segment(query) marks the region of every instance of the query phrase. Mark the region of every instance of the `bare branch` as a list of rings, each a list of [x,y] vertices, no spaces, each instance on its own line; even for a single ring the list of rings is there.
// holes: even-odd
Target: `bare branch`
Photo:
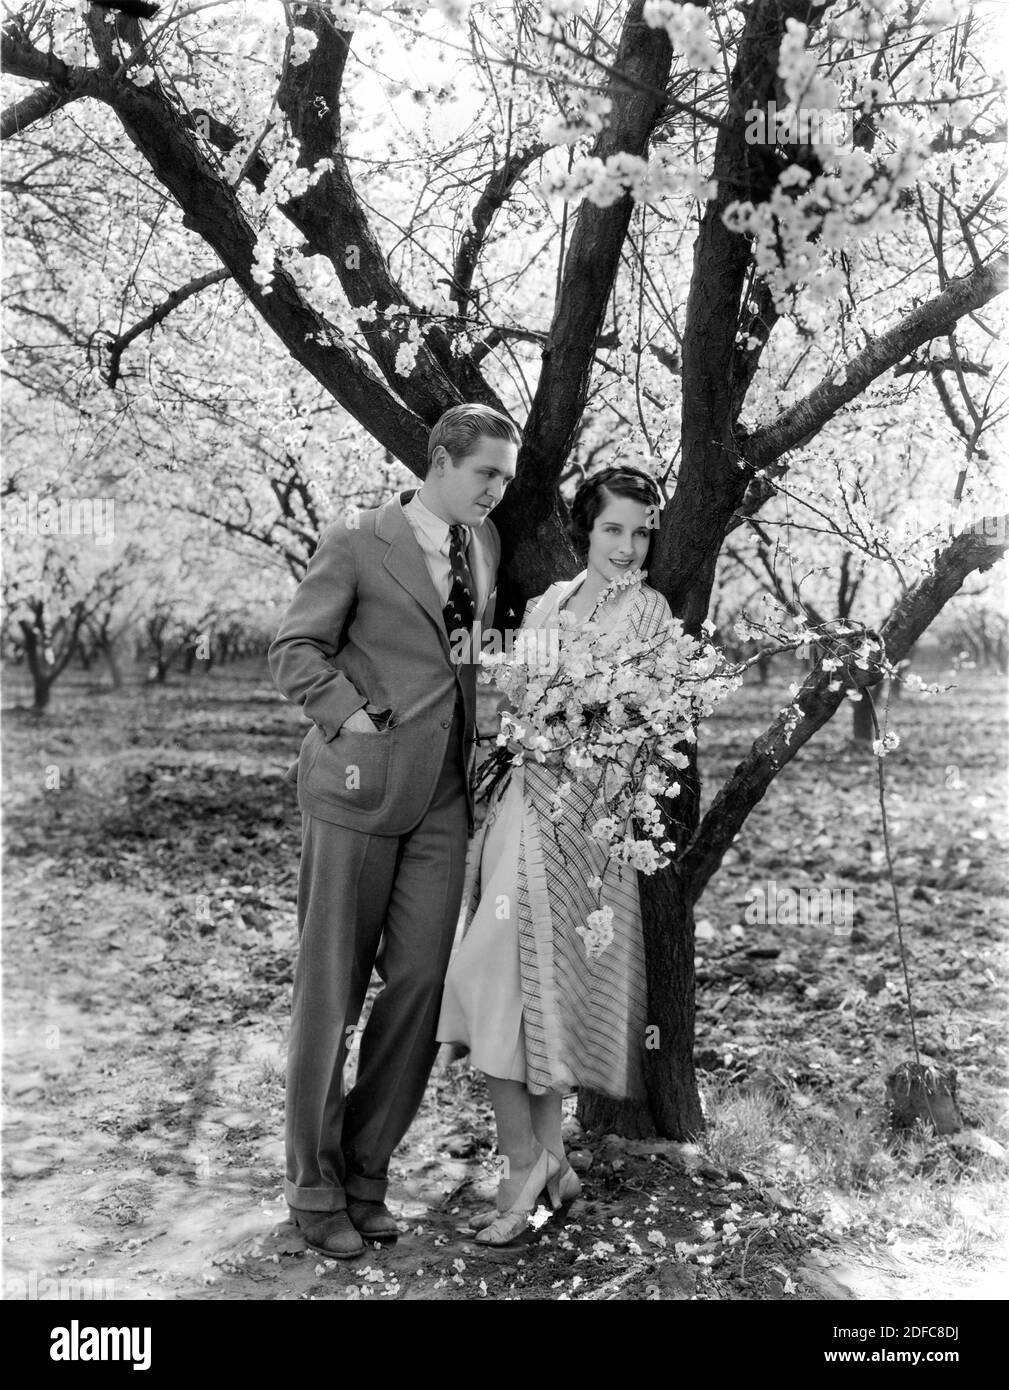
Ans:
[[[114,109],[130,139],[183,210],[183,222],[214,250],[253,306],[293,356],[356,419],[385,447],[415,472],[422,475],[426,466],[427,423],[381,380],[338,330],[306,302],[289,273],[276,261],[268,286],[256,279],[256,235],[234,191],[226,185],[190,133],[192,117],[182,118],[156,80],[141,88],[99,69],[88,70],[89,93]],[[75,73],[59,60],[33,49],[18,38],[14,22],[3,27],[3,63],[19,76],[42,77],[58,83],[72,80]]]
[[[230,271],[224,267],[195,278],[186,285],[172,292],[146,316],[125,333],[116,338],[109,346],[109,359],[105,374],[106,381],[110,388],[114,388],[119,378],[120,360],[125,349],[140,336],[160,323],[178,306],[211,285],[230,279]]]
[[[98,75],[94,69],[70,66],[52,54],[42,53],[19,40],[20,29],[16,21],[8,21],[0,32],[0,62],[5,70],[14,76],[46,82],[46,86],[37,89],[6,107],[0,116],[0,139],[6,140],[21,133],[33,124],[73,101],[96,94],[94,87]]]
[[[893,374],[895,378],[904,375],[912,375],[923,372],[938,373],[945,371],[956,371],[956,363],[950,358],[944,358],[927,361],[912,358],[895,366]],[[961,364],[961,370],[966,373],[988,376],[991,371],[989,366],[964,360]]]
[[[392,274],[350,176],[341,140],[340,90],[353,34],[340,30],[330,15],[320,9],[298,11],[293,23],[317,37],[315,48],[306,62],[284,69],[277,100],[300,144],[299,165],[313,171],[323,160],[332,163],[306,193],[289,201],[283,211],[332,264],[350,304],[357,309],[373,304],[379,312],[403,304],[411,317],[419,313],[419,307]],[[440,325],[430,327],[417,345],[414,365],[406,376],[397,371],[398,350],[406,338],[407,322],[376,317],[360,325],[369,348],[384,373],[410,408],[431,425],[444,410],[468,397],[503,408],[495,393],[472,366],[452,355],[450,337]]]
[[[518,476],[494,517],[503,533],[506,555],[514,545],[518,566],[525,568],[528,583],[545,585],[557,577],[556,554],[570,552],[557,515],[556,488],[584,412],[596,346],[620,263],[632,209],[629,195],[608,207],[585,202],[579,207],[564,264],[563,276],[521,449]],[[661,116],[673,52],[664,30],[651,30],[643,23],[643,0],[634,0],[628,5],[607,95],[611,103],[609,124],[594,143],[593,154],[603,160],[619,152],[642,155]]]
[[[772,154],[746,140],[746,111],[765,105],[777,92],[780,40],[789,19],[799,19],[811,29],[822,20],[825,6],[802,0],[756,0],[748,8],[732,74],[728,111],[715,140],[714,170],[718,194],[705,203],[696,240],[682,346],[682,407],[681,458],[675,491],[665,514],[650,568],[650,581],[662,592],[689,630],[698,630],[708,610],[718,554],[730,519],[742,500],[749,480],[739,465],[740,447],[736,417],[742,393],[756,369],[760,349],[774,325],[774,315],[762,311],[759,291],[754,308],[746,308],[745,293],[752,275],[752,247],[749,239],[729,230],[723,215],[729,203],[743,195],[756,203],[768,199],[780,172]],[[759,345],[748,355],[737,351],[741,306],[750,332]]]
[[[39,120],[47,116],[71,99],[67,94],[50,85],[33,91],[22,99],[7,106],[0,115],[0,139],[5,140],[20,133]]]
[[[749,436],[743,447],[743,457],[755,469],[774,463],[782,454],[808,441],[845,405],[864,391],[871,383],[926,342],[938,336],[949,334],[959,319],[1003,292],[1009,282],[1006,257],[1001,257],[966,276],[950,280],[942,292],[907,315],[898,325],[871,341],[848,364],[843,381],[825,379],[770,426]]]
[[[526,149],[513,153],[500,168],[494,170],[470,217],[470,223],[461,240],[454,266],[450,297],[458,305],[460,314],[465,314],[470,300],[474,273],[495,214],[507,200],[519,179],[532,164],[544,154],[549,147],[542,144],[536,144]]]
[[[771,726],[760,736],[718,792],[676,865],[688,883],[691,899],[695,902],[717,869],[726,850],[775,777],[846,700],[845,689],[857,688],[850,674],[835,692],[827,688],[841,673],[823,670],[822,661],[813,669],[794,702],[800,710],[797,724],[792,710],[783,710]],[[989,569],[1009,548],[1006,533],[1009,516],[984,518],[972,531],[961,533],[936,557],[934,567],[899,600],[878,631],[886,661],[896,666],[972,573]],[[881,671],[868,671],[856,685],[869,686],[879,683]]]
[[[14,76],[52,83],[61,89],[69,87],[72,82],[87,70],[82,68],[73,68],[51,52],[45,53],[27,43],[17,19],[11,19],[3,25],[0,31],[0,60],[4,69]]]

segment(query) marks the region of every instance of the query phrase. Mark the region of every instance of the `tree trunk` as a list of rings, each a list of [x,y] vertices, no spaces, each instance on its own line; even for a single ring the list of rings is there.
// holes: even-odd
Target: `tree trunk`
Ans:
[[[114,646],[113,641],[106,641],[102,649],[108,668],[113,690],[120,691],[124,688],[124,682],[122,672]]]
[[[717,563],[729,522],[746,493],[747,479],[739,467],[739,435],[735,425],[750,376],[736,346],[744,289],[751,260],[750,240],[729,230],[722,217],[726,207],[745,187],[756,201],[767,197],[773,182],[759,163],[759,152],[745,140],[745,110],[775,95],[779,40],[787,15],[800,10],[793,0],[775,6],[756,4],[749,13],[731,80],[733,101],[716,139],[714,161],[718,196],[706,202],[695,243],[682,346],[681,462],[673,495],[665,511],[650,571],[650,582],[663,593],[687,634],[697,637],[708,612]],[[672,866],[641,886],[649,988],[649,1023],[658,1028],[657,1047],[646,1052],[646,1082],[653,1126],[663,1136],[683,1139],[702,1130],[703,1123],[693,1066],[694,1023],[693,908],[696,894]],[[690,767],[680,774],[681,792],[672,804],[677,824],[672,837],[682,851],[695,833],[699,819],[699,789],[695,745],[687,744]]]
[[[27,655],[33,686],[33,709],[36,714],[43,714],[49,703],[54,676],[45,661],[38,658],[37,652],[28,649]]]
[[[647,1102],[615,1101],[588,1090],[581,1095],[578,1114],[583,1127],[633,1137],[653,1135],[687,1141],[704,1130],[693,1062],[695,1019],[694,926],[694,894],[690,880],[682,876],[674,864],[653,875],[639,875],[646,957],[648,964],[648,1007],[642,1044]],[[690,765],[679,773],[681,793],[666,805],[671,837],[679,847],[685,845],[696,831],[699,819],[700,784],[697,769],[695,744],[683,744],[680,749],[690,758]]]
[[[41,670],[32,670],[33,684],[33,709],[35,713],[41,715],[46,709],[49,703],[52,683],[52,677],[47,673]]]
[[[48,705],[54,675],[40,650],[39,635],[31,625],[22,621],[20,624],[22,636],[22,643],[33,684],[33,709],[36,714],[42,714]]]
[[[649,1003],[644,1042],[645,1082],[648,1098],[645,1103],[611,1099],[588,1090],[579,1099],[578,1117],[585,1129],[635,1138],[653,1135],[684,1141],[694,1139],[704,1128],[693,1063],[695,1016],[694,946],[694,913],[688,887],[671,867],[653,875],[639,876],[649,968]]]
[[[857,742],[863,744],[871,744],[876,736],[872,716],[871,697],[867,691],[863,691],[860,699],[853,707],[852,738]]]

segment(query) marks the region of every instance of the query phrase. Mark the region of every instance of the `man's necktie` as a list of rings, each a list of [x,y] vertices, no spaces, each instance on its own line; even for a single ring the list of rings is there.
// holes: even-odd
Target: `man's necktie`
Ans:
[[[449,558],[451,573],[451,581],[448,600],[444,608],[444,617],[450,640],[454,632],[462,629],[469,635],[472,630],[476,609],[474,581],[467,562],[465,549],[466,531],[461,524],[450,525],[450,545]]]

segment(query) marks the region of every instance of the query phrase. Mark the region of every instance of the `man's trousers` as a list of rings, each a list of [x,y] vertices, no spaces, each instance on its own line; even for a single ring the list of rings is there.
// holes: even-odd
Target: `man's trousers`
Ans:
[[[382,1201],[386,1195],[388,1162],[419,1108],[437,1051],[435,1037],[444,980],[460,910],[467,845],[467,811],[461,718],[456,713],[445,762],[431,802],[419,824],[406,835],[385,837],[356,831],[303,814],[303,842],[298,895],[300,946],[295,976],[287,1079],[285,1196],[292,1207],[322,1212],[343,1210],[349,1198]],[[364,1003],[374,966],[383,982],[361,1037],[356,1083],[345,1097],[342,1076],[349,1046]]]

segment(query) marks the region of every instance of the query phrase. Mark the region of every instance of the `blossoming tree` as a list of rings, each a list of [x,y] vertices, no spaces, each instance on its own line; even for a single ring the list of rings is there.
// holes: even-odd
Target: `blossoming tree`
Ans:
[[[2,136],[26,143],[87,123],[115,167],[166,197],[158,215],[163,295],[152,303],[123,286],[136,323],[104,328],[88,401],[117,388],[118,363],[139,337],[226,281],[304,375],[407,469],[422,470],[428,426],[459,400],[488,401],[524,421],[517,479],[495,515],[505,541],[498,624],[510,622],[527,598],[576,566],[566,535],[561,478],[599,457],[639,460],[668,486],[651,578],[691,635],[701,633],[725,551],[755,545],[786,497],[805,518],[823,517],[900,582],[878,589],[855,634],[819,621],[801,603],[758,625],[763,639],[812,643],[810,670],[701,815],[695,747],[688,744],[682,790],[671,810],[677,850],[669,866],[644,879],[650,1022],[662,1044],[648,1053],[648,1108],[585,1101],[586,1117],[614,1129],[686,1136],[702,1126],[693,1068],[693,907],[771,780],[849,697],[900,660],[972,572],[987,569],[1005,550],[1005,520],[995,513],[986,438],[1000,417],[995,299],[1007,283],[991,150],[1003,137],[998,77],[990,70],[991,18],[960,0],[713,0],[705,7],[651,0],[464,3],[459,0],[167,4],[144,23],[114,7],[30,2],[4,21],[2,58],[16,87],[2,115]],[[874,509],[874,489],[853,490],[854,468],[919,505],[915,526],[890,526]],[[941,441],[925,488],[909,428]],[[946,527],[937,504],[955,504],[958,525]],[[32,166],[22,176],[26,197],[39,185]],[[122,196],[113,217],[137,216]]]

